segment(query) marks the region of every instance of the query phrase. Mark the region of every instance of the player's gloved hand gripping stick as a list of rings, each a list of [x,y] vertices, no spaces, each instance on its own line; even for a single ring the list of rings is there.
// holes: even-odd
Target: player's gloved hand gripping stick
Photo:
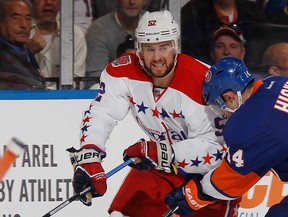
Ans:
[[[92,190],[92,188],[90,185],[84,189],[80,192],[75,194],[69,198],[65,201],[60,204],[56,207],[44,215],[42,216],[45,217],[49,217],[53,215],[60,210],[65,207],[78,198],[86,194]],[[132,158],[129,159],[116,167],[106,174],[106,178],[108,178],[116,173],[128,165],[134,162],[136,160]]]
[[[164,198],[164,202],[170,207],[162,217],[168,217],[172,216],[173,213],[177,214],[181,216],[188,216],[192,214],[198,210],[208,205],[213,203],[216,199],[210,196],[203,193],[202,188],[202,187],[199,180],[193,178],[187,182],[185,182],[180,186],[174,189]]]
[[[123,154],[123,160],[125,161],[130,158],[135,158],[139,159],[135,163],[130,165],[132,167],[140,171],[145,170],[150,170],[155,169],[163,171],[167,173],[173,173],[177,174],[177,169],[173,163],[174,161],[174,153],[173,149],[170,144],[168,144],[163,141],[158,142],[152,141],[145,141],[145,139],[140,139],[140,140],[126,149]]]
[[[78,150],[72,147],[66,150],[70,153],[69,154],[70,160],[74,170],[74,174],[72,184],[75,192],[78,193],[82,192],[86,187],[91,186],[91,190],[88,193],[80,195],[79,199],[84,205],[88,206],[92,206],[92,198],[102,196],[104,195],[107,189],[107,182],[106,184],[107,179],[104,170],[102,166],[102,160],[106,155],[106,153],[100,149],[95,145],[85,145]]]

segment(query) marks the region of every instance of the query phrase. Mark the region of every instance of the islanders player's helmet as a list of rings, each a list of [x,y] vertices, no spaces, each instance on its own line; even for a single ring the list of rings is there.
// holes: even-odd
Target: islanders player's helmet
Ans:
[[[137,52],[141,51],[141,43],[152,43],[163,42],[173,40],[175,49],[179,52],[179,48],[180,32],[178,25],[171,14],[167,9],[163,11],[149,12],[145,12],[143,16],[139,20],[138,26],[135,31],[135,35],[137,40],[135,47]]]
[[[218,109],[226,110],[234,112],[228,109],[222,97],[223,93],[229,90],[231,90],[237,94],[239,102],[239,107],[242,103],[242,99],[241,95],[247,86],[250,82],[254,81],[254,76],[251,74],[243,61],[237,58],[233,57],[224,57],[215,64],[211,66],[208,72],[206,73],[205,78],[203,85],[202,92],[204,98],[206,102],[214,111]],[[216,113],[219,114],[219,112]]]

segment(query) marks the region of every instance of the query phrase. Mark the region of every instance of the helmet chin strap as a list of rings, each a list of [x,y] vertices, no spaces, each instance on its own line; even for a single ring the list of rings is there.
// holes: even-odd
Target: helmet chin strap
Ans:
[[[234,109],[232,109],[227,106],[225,108],[226,111],[233,113],[238,109],[239,109],[242,104],[242,96],[241,91],[237,91],[236,94],[237,94],[238,102],[238,108]]]

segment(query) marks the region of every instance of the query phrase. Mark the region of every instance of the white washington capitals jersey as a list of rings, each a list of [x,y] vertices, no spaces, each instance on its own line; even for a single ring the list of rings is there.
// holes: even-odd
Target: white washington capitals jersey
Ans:
[[[184,173],[197,173],[204,174],[216,166],[220,164],[226,150],[223,144],[222,135],[223,120],[215,116],[208,106],[205,105],[202,96],[202,84],[205,74],[208,69],[205,65],[196,60],[191,57],[181,54],[178,55],[173,79],[168,87],[156,98],[153,91],[153,84],[150,76],[141,68],[138,58],[135,54],[131,54],[119,58],[107,66],[105,70],[102,72],[97,96],[90,105],[89,110],[85,111],[82,123],[80,145],[95,145],[103,152],[105,152],[105,144],[117,122],[122,120],[130,110],[137,123],[149,138],[154,141],[165,141],[172,144],[176,157],[175,162],[179,169]]]

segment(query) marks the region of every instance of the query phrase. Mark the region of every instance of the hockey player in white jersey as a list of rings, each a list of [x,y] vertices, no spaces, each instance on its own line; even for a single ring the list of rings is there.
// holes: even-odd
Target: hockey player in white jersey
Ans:
[[[80,140],[81,148],[72,154],[77,156],[86,153],[92,157],[74,164],[75,171],[73,181],[73,185],[76,192],[80,192],[87,186],[92,186],[93,197],[104,195],[107,189],[105,173],[101,163],[104,158],[110,154],[106,152],[105,144],[117,122],[122,120],[130,110],[137,123],[150,140],[140,140],[124,151],[124,160],[133,157],[137,157],[141,160],[136,164],[131,164],[133,168],[128,174],[113,201],[108,211],[112,216],[149,217],[160,217],[168,209],[163,200],[167,193],[184,182],[186,177],[191,175],[202,176],[220,164],[226,151],[226,147],[223,142],[222,132],[223,120],[215,115],[206,105],[201,93],[204,76],[208,69],[206,65],[188,56],[179,53],[179,39],[180,33],[178,25],[168,10],[160,12],[146,12],[140,20],[136,32],[136,54],[125,54],[107,66],[101,75],[98,94],[84,114]],[[230,202],[220,201],[205,208],[194,216],[232,217],[237,211],[239,200]],[[80,200],[87,205],[91,205],[91,199],[84,196]],[[177,167],[178,175],[176,170],[170,167],[172,162]]]

